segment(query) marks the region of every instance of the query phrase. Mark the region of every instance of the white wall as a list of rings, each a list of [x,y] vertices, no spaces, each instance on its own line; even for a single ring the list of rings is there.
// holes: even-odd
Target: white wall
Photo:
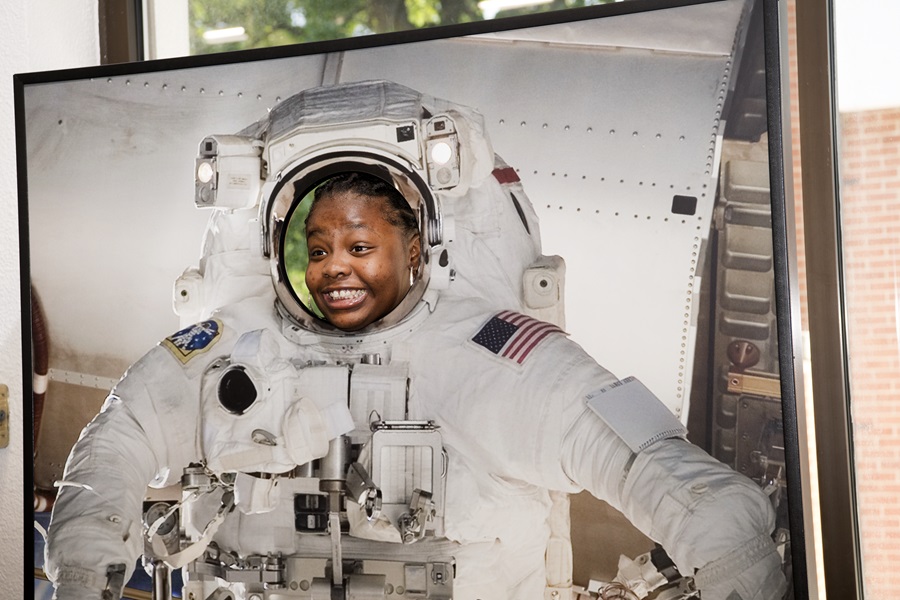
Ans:
[[[146,55],[148,59],[158,59],[185,56],[190,53],[189,5],[187,0],[144,0],[144,16],[147,27],[147,44]]]
[[[97,0],[4,0],[4,13],[0,23],[0,138],[0,217],[0,382],[9,386],[11,426],[9,447],[0,451],[0,554],[0,589],[4,598],[24,598],[32,580],[24,581],[25,564],[22,549],[26,535],[31,535],[31,528],[25,529],[24,457],[27,453],[22,422],[25,411],[30,409],[30,400],[23,403],[18,233],[18,224],[13,87],[13,74],[36,71],[95,65],[99,62]]]
[[[900,64],[900,40],[896,32],[900,19],[900,3],[890,0],[834,0],[835,42],[834,46],[837,76],[837,98],[839,112],[849,112],[889,108],[900,106],[900,79],[897,75]]]

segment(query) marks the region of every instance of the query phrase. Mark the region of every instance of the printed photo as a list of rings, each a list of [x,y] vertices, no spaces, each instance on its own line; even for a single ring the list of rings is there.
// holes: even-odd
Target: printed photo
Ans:
[[[19,76],[17,80],[24,286],[30,287],[34,383],[35,571],[60,598],[154,593],[193,599],[629,599],[777,600],[806,597],[805,561],[793,383],[790,315],[786,279],[778,54],[763,1],[647,2],[637,0],[543,15],[284,48]]]

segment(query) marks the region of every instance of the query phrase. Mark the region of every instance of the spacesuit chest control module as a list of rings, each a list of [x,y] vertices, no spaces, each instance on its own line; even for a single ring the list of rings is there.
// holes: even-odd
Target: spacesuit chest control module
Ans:
[[[563,310],[564,262],[541,254],[539,224],[515,170],[494,154],[478,112],[389,82],[369,81],[309,89],[280,103],[263,119],[235,133],[203,138],[196,163],[195,204],[212,210],[199,266],[188,268],[175,284],[174,307],[184,326],[132,365],[71,452],[49,531],[46,565],[60,598],[116,598],[140,554],[161,598],[168,595],[167,569],[183,568],[183,597],[198,600],[400,600],[528,600],[608,596],[616,588],[640,597],[665,586],[669,598],[701,595],[704,600],[776,600],[786,589],[779,556],[771,537],[774,519],[770,503],[757,486],[686,442],[684,426],[637,379],[617,380],[566,336]],[[336,281],[353,269],[321,266],[342,252],[307,241],[325,220],[316,189],[347,172],[384,182],[404,198],[415,218],[416,257],[402,274],[399,300],[362,327],[343,330],[325,316],[366,302],[382,288],[361,284],[316,288],[313,269]],[[559,511],[567,511],[566,494],[585,490],[608,502],[666,550],[621,565],[620,575],[597,590],[576,590],[571,579],[571,547]],[[151,504],[143,502],[147,484],[158,488],[180,483],[180,499]],[[355,240],[349,254],[364,255],[370,247]]]

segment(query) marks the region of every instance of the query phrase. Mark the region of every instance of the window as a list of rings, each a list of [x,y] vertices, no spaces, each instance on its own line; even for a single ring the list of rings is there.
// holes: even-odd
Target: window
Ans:
[[[900,579],[892,568],[900,556],[900,416],[900,248],[900,82],[894,75],[900,70],[900,45],[891,25],[900,22],[900,4],[876,0],[834,0],[837,118],[838,188],[845,311],[849,359],[848,366],[851,417],[863,584],[867,598],[891,598],[900,596]]]
[[[600,4],[619,0],[315,0],[145,0],[145,15],[147,34],[147,58],[163,58],[278,46],[469,22]]]

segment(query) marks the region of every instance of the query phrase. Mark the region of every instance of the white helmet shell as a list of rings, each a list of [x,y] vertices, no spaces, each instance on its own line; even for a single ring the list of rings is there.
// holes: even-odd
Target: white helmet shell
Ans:
[[[284,100],[264,118],[233,136],[211,136],[202,142],[199,162],[217,164],[207,140],[224,139],[220,145],[241,158],[218,159],[218,163],[239,165],[246,171],[250,155],[259,155],[261,183],[251,182],[247,188],[259,190],[255,200],[257,240],[244,243],[209,241],[212,236],[241,234],[233,220],[252,211],[234,208],[242,202],[231,192],[226,206],[217,206],[215,190],[198,193],[197,205],[218,207],[231,214],[227,228],[221,226],[222,218],[211,219],[200,272],[204,279],[201,316],[234,299],[240,293],[221,294],[230,285],[205,281],[210,266],[218,263],[216,248],[245,249],[251,254],[244,262],[229,256],[228,263],[244,265],[255,276],[260,275],[260,260],[267,261],[279,311],[293,326],[323,335],[344,335],[314,313],[288,279],[283,242],[292,216],[304,198],[322,182],[341,172],[360,171],[375,175],[394,185],[408,201],[419,218],[423,260],[411,291],[392,312],[353,336],[384,330],[402,321],[422,302],[432,309],[440,296],[479,297],[500,309],[522,307],[522,273],[540,257],[540,239],[536,217],[515,172],[495,156],[486,135],[482,116],[471,108],[434,98],[390,81],[365,81],[308,89]],[[197,288],[197,272],[186,273],[184,287]],[[225,174],[215,172],[213,182],[234,181]],[[219,268],[217,274],[240,275]]]

